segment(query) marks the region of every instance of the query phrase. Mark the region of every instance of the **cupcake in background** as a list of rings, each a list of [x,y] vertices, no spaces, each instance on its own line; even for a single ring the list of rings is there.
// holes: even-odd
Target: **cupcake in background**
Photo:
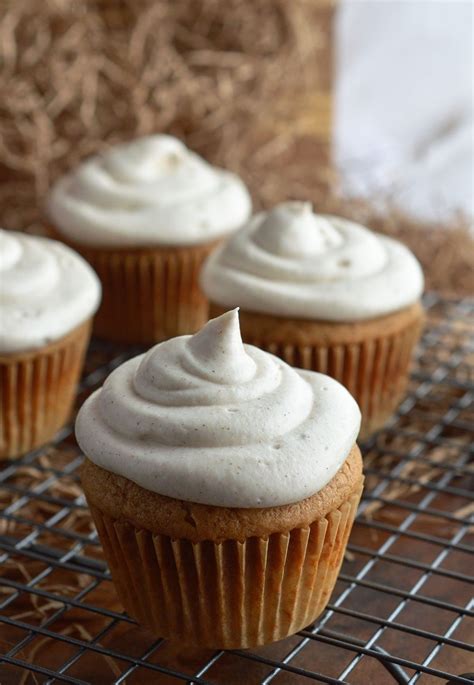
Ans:
[[[207,320],[208,304],[199,287],[199,272],[203,261],[222,238],[241,226],[249,217],[251,210],[250,196],[243,182],[234,174],[214,167],[188,149],[177,139],[164,135],[153,135],[114,147],[102,154],[88,159],[54,185],[48,200],[47,209],[53,234],[72,246],[86,258],[99,275],[103,288],[103,301],[95,321],[95,331],[99,336],[115,341],[149,344],[172,336],[195,331]]]
[[[68,247],[50,239],[0,230],[0,458],[11,458],[22,454],[48,441],[67,420],[73,403],[75,387],[81,372],[84,355],[89,341],[92,318],[99,304],[101,291],[99,280],[88,264]]]
[[[363,482],[361,454],[355,443],[360,424],[360,410],[346,389],[328,376],[294,369],[275,356],[242,343],[236,309],[210,321],[198,334],[170,339],[118,367],[80,409],[75,432],[86,457],[80,477],[119,596],[129,614],[159,636],[180,639],[183,643],[219,648],[249,647],[276,641],[308,625],[324,610],[334,587],[361,494]]]
[[[423,275],[419,264],[411,252],[399,242],[342,218],[314,214],[310,203],[288,202],[254,216],[242,230],[217,249],[206,262],[201,277],[201,285],[211,304],[210,315],[215,316],[234,306],[241,306],[240,322],[244,340],[277,355],[294,366],[325,373],[340,381],[356,399],[362,411],[362,436],[366,436],[383,425],[399,404],[406,390],[411,353],[419,337],[424,316],[420,300],[423,289]]]

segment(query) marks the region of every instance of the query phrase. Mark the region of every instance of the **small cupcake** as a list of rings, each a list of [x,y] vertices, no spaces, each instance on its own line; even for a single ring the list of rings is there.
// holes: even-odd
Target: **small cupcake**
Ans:
[[[423,288],[423,277],[420,265],[410,251],[400,243],[342,218],[314,214],[310,203],[288,202],[253,217],[246,226],[210,256],[202,272],[201,285],[211,304],[210,316],[216,316],[231,307],[241,306],[240,321],[243,339],[282,358],[294,366],[327,374],[341,382],[357,400],[362,412],[362,436],[366,436],[384,424],[401,401],[406,387],[411,353],[419,337],[423,320],[423,312],[420,300]]]
[[[117,368],[80,409],[76,426],[77,439],[86,456],[81,478],[120,599],[131,616],[160,636],[181,639],[184,643],[219,648],[249,647],[278,640],[309,624],[325,609],[337,577],[363,486],[361,455],[355,443],[360,423],[360,412],[351,395],[338,383],[325,375],[293,369],[277,357],[242,343],[236,309],[209,322],[199,333],[166,341]]]
[[[84,260],[63,244],[44,238],[0,230],[0,459],[6,459],[20,455],[48,441],[67,420],[73,403],[75,387],[81,371],[83,359],[90,335],[91,320],[100,300],[100,284],[94,272]]]
[[[150,344],[177,335],[195,331],[207,320],[208,304],[199,287],[199,272],[203,261],[224,236],[235,230],[248,219],[251,209],[250,195],[242,182],[235,174],[211,166],[172,136],[154,135],[120,145],[88,160],[55,184],[50,195],[47,209],[54,235],[71,245],[87,259],[99,275],[103,288],[103,300],[95,321],[95,330],[98,335],[114,341]]]

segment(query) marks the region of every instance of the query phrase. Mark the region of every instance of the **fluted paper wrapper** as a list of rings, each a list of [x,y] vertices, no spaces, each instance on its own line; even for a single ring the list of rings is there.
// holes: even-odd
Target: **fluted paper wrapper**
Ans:
[[[74,400],[76,385],[79,379],[90,334],[91,321],[87,321],[70,333],[59,340],[41,349],[25,353],[0,354],[0,459],[11,458],[22,455],[48,441],[68,420]]]
[[[308,527],[295,529],[287,533],[275,533],[266,538],[252,537],[242,542],[236,540],[192,542],[185,539],[175,539],[136,528],[128,522],[114,520],[93,506],[91,509],[119,597],[130,616],[159,636],[181,640],[186,644],[218,648],[242,648],[266,644],[283,638],[310,624],[325,609],[336,581],[361,494],[360,489],[339,507]]]
[[[207,244],[182,247],[158,247],[124,250],[100,248],[95,249],[75,244],[71,244],[93,267],[101,280],[103,291],[102,302],[94,322],[94,331],[99,337],[118,342],[152,344],[175,336],[196,332],[208,319],[208,302],[199,287],[199,273],[203,262],[216,245],[215,241]]]
[[[408,381],[411,356],[420,336],[423,318],[421,311],[418,318],[410,319],[406,324],[388,332],[384,331],[383,326],[377,335],[364,340],[345,343],[341,340],[333,344],[326,336],[316,337],[305,344],[291,341],[289,335],[283,342],[278,334],[272,339],[270,334],[265,335],[246,323],[246,314],[243,310],[240,316],[242,335],[245,342],[254,345],[279,357],[292,366],[327,374],[345,386],[356,400],[362,412],[361,438],[366,437],[384,425],[397,408],[404,396]],[[216,316],[224,310],[211,304],[210,316]]]

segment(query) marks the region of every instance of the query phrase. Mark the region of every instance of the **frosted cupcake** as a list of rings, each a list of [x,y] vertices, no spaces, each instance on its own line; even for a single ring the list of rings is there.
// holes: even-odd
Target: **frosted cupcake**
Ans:
[[[237,305],[242,308],[240,318],[243,340],[276,354],[292,365],[328,374],[345,385],[358,402],[362,412],[362,435],[366,435],[383,425],[397,407],[405,391],[411,354],[420,334],[423,318],[420,300],[423,288],[423,275],[419,264],[411,252],[397,241],[370,231],[362,226],[338,217],[313,214],[310,203],[288,202],[253,217],[242,230],[214,252],[207,261],[202,273],[201,284],[211,303],[211,317]]]
[[[84,260],[63,244],[47,239],[0,229],[0,458],[15,457],[48,441],[67,420],[73,403],[75,387],[81,371],[84,354],[89,340],[92,317],[98,306],[100,298],[100,284],[94,272]]]
[[[239,178],[230,172],[213,167],[188,149],[177,139],[163,135],[154,135],[120,145],[86,161],[56,184],[49,197],[48,212],[53,231],[82,254],[96,270],[103,284],[103,302],[95,321],[95,330],[100,336],[116,341],[150,343],[196,330],[207,320],[208,304],[199,287],[198,276],[203,260],[222,238],[241,226],[250,216],[251,202],[247,189]]]
[[[293,369],[280,359],[242,342],[236,309],[208,323],[199,333],[166,341],[117,368],[81,408],[76,425],[77,438],[86,456],[81,479],[120,598],[129,614],[160,636],[177,638],[191,644],[227,648],[260,645],[285,637],[312,622],[326,606],[336,580],[363,486],[361,455],[355,443],[360,423],[360,412],[354,399],[339,383],[324,375]]]

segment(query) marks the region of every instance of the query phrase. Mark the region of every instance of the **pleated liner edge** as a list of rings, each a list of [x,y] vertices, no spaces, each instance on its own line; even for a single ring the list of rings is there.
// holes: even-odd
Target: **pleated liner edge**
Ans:
[[[208,319],[208,302],[199,286],[199,274],[202,264],[217,243],[207,244],[173,248],[163,247],[123,250],[87,248],[76,244],[72,245],[92,266],[101,280],[103,291],[103,299],[94,323],[94,331],[99,337],[118,342],[150,344],[176,336],[196,332]]]
[[[83,361],[90,335],[91,321],[89,320],[59,340],[40,349],[25,353],[0,354],[0,458],[12,458],[18,456],[47,442],[66,422],[70,414],[74,400],[76,387],[82,369]]]
[[[287,533],[276,533],[265,538],[251,537],[242,542],[236,540],[192,542],[185,539],[173,539],[167,536],[136,528],[128,522],[115,520],[92,506],[91,510],[111,571],[118,595],[129,615],[160,637],[179,639],[186,644],[217,648],[242,648],[266,644],[284,638],[313,622],[327,604],[336,581],[361,494],[361,486],[339,507],[306,527],[294,529]]]

